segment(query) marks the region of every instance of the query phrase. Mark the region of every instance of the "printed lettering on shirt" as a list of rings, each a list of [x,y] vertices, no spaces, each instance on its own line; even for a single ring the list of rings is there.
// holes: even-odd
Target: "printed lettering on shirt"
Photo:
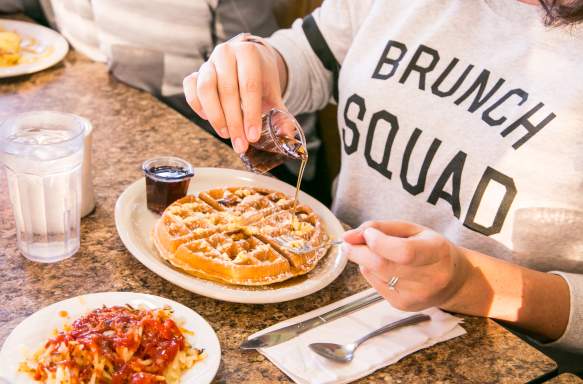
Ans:
[[[506,80],[502,78],[495,78],[489,70],[483,69],[473,81],[469,82],[469,75],[474,71],[475,67],[472,63],[467,67],[449,90],[439,89],[445,80],[451,76],[453,70],[459,63],[459,59],[454,57],[430,87],[432,94],[442,98],[454,96],[453,103],[459,106],[468,100],[469,106],[466,111],[473,113],[487,105],[481,116],[481,120],[490,126],[497,126],[507,122],[506,116],[500,116],[496,119],[492,119],[491,114],[504,103],[510,103],[514,96],[520,97],[520,102],[516,103],[516,107],[520,107],[528,100],[529,94],[521,89],[512,90],[504,94],[499,94],[500,89]],[[438,63],[442,58],[437,50],[422,44],[417,47],[412,55],[411,59],[407,61],[409,50],[406,44],[389,39],[372,74],[372,79],[387,80],[392,79],[401,65],[405,68],[397,83],[403,84],[416,81],[416,85],[422,92],[427,90],[427,75],[435,70]],[[522,135],[512,145],[513,149],[518,149],[555,119],[556,115],[552,113],[545,115],[539,111],[546,105],[541,102],[531,109],[525,112],[523,116],[511,122],[500,132],[501,136],[505,137],[520,127]]]
[[[391,180],[394,172],[388,168],[394,141],[399,131],[398,117],[384,109],[373,114],[368,125],[364,124],[367,112],[365,99],[354,93],[347,99],[344,110],[344,124],[342,138],[346,155],[353,155],[358,151],[361,136],[359,128],[366,132],[363,155],[368,165],[378,173]],[[434,138],[431,144],[426,150],[421,168],[418,175],[410,175],[410,164],[412,153],[416,151],[417,142],[423,131],[416,127],[408,139],[406,147],[401,159],[400,179],[403,189],[414,196],[428,190],[430,191],[427,202],[435,206],[441,200],[451,205],[453,216],[462,220],[462,208],[460,198],[461,185],[463,181],[463,172],[468,155],[462,151],[458,151],[456,155],[452,157],[441,173],[436,183],[432,186],[427,187],[427,175],[432,162],[442,143],[440,139]],[[487,167],[473,194],[471,201],[465,213],[463,222],[466,227],[486,235],[492,235],[500,232],[517,192],[513,179],[491,167]],[[494,219],[491,223],[482,223],[476,222],[476,214],[485,195],[489,183],[497,183],[502,185],[506,192],[497,209]],[[381,160],[373,158],[373,145],[380,140],[383,147]],[[379,124],[383,124],[389,128],[387,136],[378,134]],[[417,151],[422,152],[422,148]]]
[[[403,153],[394,153],[393,144],[397,135],[406,135],[407,130],[401,130],[399,117],[388,110],[367,110],[366,99],[355,93],[346,98],[343,112],[344,122],[341,130],[344,152],[348,155],[362,155],[368,166],[389,180],[393,179],[394,171],[398,174],[402,188],[414,197],[427,192],[427,203],[433,205],[443,201],[451,206],[452,214],[471,230],[490,236],[500,232],[503,226],[518,191],[513,178],[487,165],[474,189],[468,206],[462,206],[460,195],[462,188],[464,170],[471,156],[460,149],[445,164],[434,185],[427,185],[427,176],[430,168],[443,143],[440,138],[434,137],[428,146],[419,147],[418,141],[425,131],[430,132],[432,127],[407,127],[413,130],[409,137]],[[553,121],[556,113],[543,113],[543,101],[531,108],[520,112],[518,118],[512,120],[502,113],[503,107],[523,108],[530,96],[528,92],[520,88],[500,91],[507,80],[486,69],[479,69],[473,64],[462,65],[459,58],[453,57],[441,73],[434,73],[440,60],[446,60],[436,49],[422,44],[412,49],[402,42],[389,39],[371,75],[372,79],[383,81],[394,81],[404,86],[413,86],[421,92],[429,92],[440,99],[450,98],[454,105],[460,106],[462,112],[473,114],[490,129],[497,128],[501,137],[513,150],[518,150]],[[504,191],[489,222],[478,222],[477,214],[491,186],[497,186],[499,191]],[[410,166],[412,157],[421,162],[421,166],[413,175]],[[393,165],[400,163],[400,169],[389,169],[389,159]],[[378,156],[373,149],[383,147],[382,155]]]

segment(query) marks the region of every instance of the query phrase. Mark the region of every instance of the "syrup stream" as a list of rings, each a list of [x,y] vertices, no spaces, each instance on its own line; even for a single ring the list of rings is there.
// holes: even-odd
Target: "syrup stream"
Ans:
[[[302,157],[299,171],[298,176],[296,187],[292,212],[292,217],[290,222],[291,228],[290,228],[293,234],[294,228],[294,221],[296,218],[296,210],[298,199],[301,183],[308,158],[306,150],[306,155]]]

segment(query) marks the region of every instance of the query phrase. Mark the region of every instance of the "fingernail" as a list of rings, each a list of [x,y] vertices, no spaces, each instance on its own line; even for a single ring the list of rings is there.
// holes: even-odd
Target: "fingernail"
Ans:
[[[378,236],[380,233],[381,232],[376,229],[371,227],[364,229],[363,235],[365,239],[366,240]]]
[[[259,131],[257,128],[257,127],[252,126],[248,128],[247,133],[249,140],[254,142],[258,140],[259,138]]]
[[[358,228],[353,229],[348,230],[343,234],[348,235],[358,234],[362,231]]]
[[[242,153],[245,151],[244,144],[243,140],[239,137],[238,137],[234,139],[233,145],[236,152],[241,154]]]
[[[340,249],[342,255],[348,255],[350,252],[350,246],[346,243],[345,242],[341,244]]]
[[[191,104],[193,98],[192,97],[192,93],[189,88],[184,87],[184,95],[186,100],[188,104]]]

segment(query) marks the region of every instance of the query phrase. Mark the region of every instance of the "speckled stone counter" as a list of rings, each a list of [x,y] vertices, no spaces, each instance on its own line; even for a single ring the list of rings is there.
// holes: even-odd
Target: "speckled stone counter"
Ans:
[[[137,291],[162,296],[185,304],[205,317],[217,332],[223,351],[221,367],[215,379],[216,383],[277,383],[290,381],[282,372],[256,352],[241,352],[237,347],[246,336],[272,324],[343,298],[366,287],[355,266],[350,264],[342,275],[329,287],[309,297],[275,305],[246,305],[221,302],[188,292],[162,279],[144,267],[125,249],[116,232],[113,213],[115,201],[124,188],[141,176],[140,165],[145,158],[165,154],[177,155],[190,161],[196,166],[241,168],[238,158],[230,149],[148,94],[119,83],[108,75],[105,65],[93,62],[72,51],[62,64],[41,73],[15,79],[0,80],[0,119],[17,112],[39,109],[61,110],[88,117],[94,125],[93,150],[94,179],[97,207],[94,213],[82,221],[82,239],[80,252],[70,259],[50,266],[27,261],[16,249],[15,230],[4,177],[0,178],[0,343],[4,340],[11,330],[28,315],[51,303],[80,294],[103,291]],[[465,323],[466,335],[419,352],[360,381],[364,383],[456,382],[463,383],[520,383],[539,378],[557,369],[555,363],[492,321],[476,318],[467,318]]]
[[[583,379],[582,379],[577,376],[573,374],[571,374],[566,373],[558,376],[544,383],[547,384],[583,384]]]

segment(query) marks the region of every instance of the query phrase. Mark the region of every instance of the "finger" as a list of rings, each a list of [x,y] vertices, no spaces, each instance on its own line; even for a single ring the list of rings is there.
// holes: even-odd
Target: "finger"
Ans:
[[[386,283],[390,280],[392,276],[399,276],[405,278],[409,281],[414,282],[418,280],[423,281],[430,281],[432,276],[428,276],[425,270],[415,266],[408,266],[400,265],[377,255],[371,252],[369,248],[365,246],[349,246],[347,251],[343,244],[343,250],[348,256],[349,260],[359,265],[360,269],[366,269],[371,274],[375,275],[377,278]]]
[[[374,275],[383,282],[388,283],[392,276],[399,276],[401,280],[405,279],[412,284],[413,283],[423,285],[430,281],[432,285],[436,280],[436,272],[431,269],[408,265],[401,265],[374,254],[365,246],[349,246],[351,250],[345,251],[348,256],[349,260],[359,265],[359,269],[365,269],[369,273]]]
[[[282,100],[282,93],[277,65],[276,55],[280,55],[272,48],[270,48],[261,45],[256,48],[258,53],[261,58],[262,66],[265,69],[262,72],[262,78],[263,82],[262,87],[262,111],[266,111],[273,108],[282,110],[287,112],[287,109]]]
[[[244,43],[237,46],[236,50],[237,54],[236,57],[239,89],[241,98],[241,104],[243,112],[243,120],[246,137],[250,142],[255,142],[259,139],[261,127],[262,89],[263,82],[261,73],[260,58],[255,44],[249,43]]]
[[[441,250],[436,248],[436,242],[431,239],[426,239],[413,237],[405,238],[390,236],[370,226],[362,232],[367,246],[372,253],[401,265],[420,266],[426,265],[435,262],[438,258]]]
[[[286,105],[283,102],[282,95],[279,86],[274,84],[279,82],[278,78],[268,72],[263,74],[263,90],[262,111],[273,109],[283,110],[281,111],[289,112]]]
[[[236,57],[227,44],[220,44],[215,50],[211,59],[215,66],[217,77],[217,84],[220,101],[226,121],[227,126],[234,148],[237,153],[243,153],[247,150],[248,144],[243,128],[243,120],[241,108],[241,100],[239,92]]]
[[[420,288],[418,284],[400,278],[395,285],[393,289],[389,288],[388,283],[379,278],[368,270],[364,268],[360,270],[363,276],[371,286],[395,308],[407,312],[418,312],[431,306],[431,305],[420,300],[416,296],[416,291]]]
[[[372,287],[382,296],[393,305],[395,300],[399,293],[395,290],[388,289],[388,283],[381,278],[380,278],[366,268],[360,266],[360,271],[363,276]],[[401,283],[400,280],[397,284]]]
[[[358,228],[344,232],[343,239],[347,242],[354,244],[362,244],[366,242],[363,236],[364,232],[367,228],[375,228],[384,233],[391,236],[404,238],[414,236],[425,229],[425,227],[412,223],[400,221],[367,221],[360,225]]]
[[[348,256],[349,260],[370,271],[377,275],[378,277],[383,278],[387,281],[391,275],[395,273],[394,263],[392,263],[388,260],[380,256],[374,254],[367,246],[359,245],[354,246],[343,244],[343,252]]]
[[[202,118],[206,120],[207,119],[202,107],[198,98],[197,91],[197,82],[198,72],[194,72],[183,79],[183,89],[186,100],[188,104],[194,111],[198,115]]]
[[[228,138],[229,134],[226,128],[226,123],[220,101],[217,88],[217,75],[214,66],[212,62],[205,62],[201,67],[198,73],[196,86],[198,98],[203,112],[212,126],[219,135],[224,138]]]

